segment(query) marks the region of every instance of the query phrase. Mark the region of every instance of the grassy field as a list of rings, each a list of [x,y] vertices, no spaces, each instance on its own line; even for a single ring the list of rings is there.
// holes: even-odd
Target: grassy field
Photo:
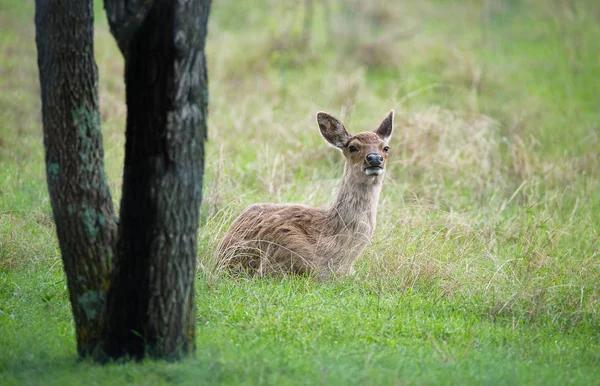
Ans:
[[[600,6],[594,1],[401,1],[314,1],[313,18],[306,24],[304,2],[214,0],[209,29],[208,50],[210,91],[209,143],[199,242],[197,289],[198,313],[198,355],[180,363],[152,362],[98,366],[76,358],[73,322],[46,187],[32,3],[0,0],[0,337],[0,384],[544,384],[600,384],[600,97]],[[340,117],[353,132],[375,128],[391,108],[396,110],[396,124],[374,240],[356,266],[354,277],[318,284],[307,278],[261,279],[228,277],[215,270],[214,251],[225,230],[246,205],[257,202],[295,202],[324,207],[332,202],[342,170],[341,156],[320,137],[314,116],[320,109]],[[107,172],[116,206],[120,195],[125,119],[123,62],[97,4],[96,48]]]

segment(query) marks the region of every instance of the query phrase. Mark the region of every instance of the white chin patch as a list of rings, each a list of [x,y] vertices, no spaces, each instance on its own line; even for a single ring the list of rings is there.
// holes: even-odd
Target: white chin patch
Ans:
[[[370,167],[372,168],[368,168],[364,169],[365,174],[368,175],[379,175],[383,173],[383,168],[375,167]]]

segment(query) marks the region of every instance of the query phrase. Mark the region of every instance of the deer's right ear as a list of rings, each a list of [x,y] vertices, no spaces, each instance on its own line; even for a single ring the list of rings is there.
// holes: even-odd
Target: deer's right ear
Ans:
[[[319,126],[322,136],[326,139],[328,143],[337,148],[342,149],[348,142],[351,137],[345,128],[342,122],[332,116],[328,114],[320,111],[317,115],[317,122]]]

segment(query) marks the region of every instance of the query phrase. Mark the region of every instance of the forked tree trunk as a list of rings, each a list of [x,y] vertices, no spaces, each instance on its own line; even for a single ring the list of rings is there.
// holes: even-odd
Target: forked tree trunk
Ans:
[[[206,136],[207,83],[204,47],[210,1],[158,0],[149,5],[143,1],[124,9],[118,1],[107,1],[106,6],[112,31],[125,57],[126,102],[128,108],[125,161],[116,265],[108,300],[107,329],[107,352],[112,357],[127,355],[139,358],[147,354],[158,357],[181,355],[195,350],[195,311],[194,288],[196,245],[203,172],[204,141]]]
[[[102,340],[106,292],[109,282],[117,226],[115,220],[113,205],[104,172],[102,139],[97,91],[98,76],[94,57],[92,0],[37,0],[35,16],[39,74],[41,89],[44,142],[46,153],[46,173],[49,192],[74,317],[79,355],[86,356],[94,352]]]
[[[128,110],[121,215],[118,236],[112,203],[103,168],[103,154],[97,93],[97,71],[93,55],[93,0],[36,0],[36,40],[38,51],[48,186],[76,325],[79,356],[94,354],[96,358],[130,356],[138,359],[148,354],[155,357],[177,357],[193,351],[195,347],[195,319],[194,284],[197,229],[201,196],[208,93],[204,48],[210,0],[105,0],[112,31],[125,57],[126,67],[125,81]]]

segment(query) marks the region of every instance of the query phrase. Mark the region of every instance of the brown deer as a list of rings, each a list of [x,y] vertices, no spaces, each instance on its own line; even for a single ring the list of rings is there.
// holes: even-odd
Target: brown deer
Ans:
[[[285,204],[256,204],[249,207],[235,220],[219,246],[217,253],[221,265],[236,271],[245,271],[260,275],[293,273],[297,274],[314,273],[320,278],[351,273],[354,262],[366,247],[376,226],[377,205],[382,186],[389,147],[387,143],[392,135],[394,113],[393,109],[375,132],[363,132],[353,136],[348,133],[341,121],[323,112],[317,113],[317,121],[321,134],[329,144],[341,150],[345,158],[344,174],[336,201],[330,209],[317,209],[301,205]]]

